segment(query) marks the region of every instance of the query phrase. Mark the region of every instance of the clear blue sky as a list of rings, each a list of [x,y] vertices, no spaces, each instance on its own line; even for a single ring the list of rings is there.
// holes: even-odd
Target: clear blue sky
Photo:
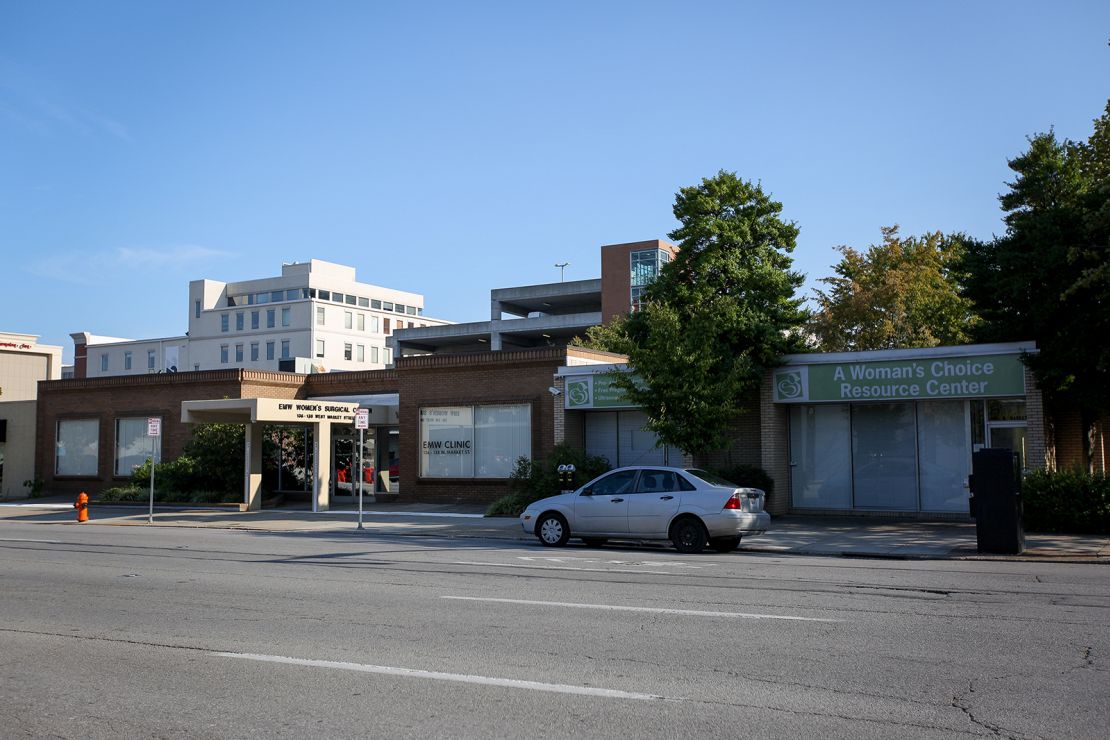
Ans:
[[[281,262],[319,258],[357,266],[360,280],[426,294],[427,314],[459,321],[487,319],[490,288],[559,280],[555,262],[569,261],[567,280],[598,276],[600,244],[664,237],[675,225],[671,211],[675,191],[723,168],[762,182],[801,229],[795,265],[808,275],[807,293],[835,262],[835,245],[865,246],[879,239],[879,227],[898,222],[906,234],[938,229],[987,237],[1002,230],[997,198],[1027,135],[1053,127],[1061,137],[1085,138],[1110,95],[1110,2],[1093,2],[573,2],[541,3],[96,1],[2,0],[0,9],[0,330],[34,333],[72,353],[71,331],[139,338],[178,334],[187,328],[187,280],[205,277],[226,281],[278,275]]]

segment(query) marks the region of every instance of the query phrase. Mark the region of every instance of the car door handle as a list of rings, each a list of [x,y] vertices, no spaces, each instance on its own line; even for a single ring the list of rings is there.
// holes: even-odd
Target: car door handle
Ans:
[[[672,500],[674,497],[670,495],[665,495],[660,497],[660,500]]]
[[[613,498],[609,500],[612,502],[610,503],[617,503],[622,502],[625,500],[622,498]]]

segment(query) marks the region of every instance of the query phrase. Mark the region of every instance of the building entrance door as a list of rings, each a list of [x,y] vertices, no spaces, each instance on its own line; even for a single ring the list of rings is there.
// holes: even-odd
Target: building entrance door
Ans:
[[[351,426],[335,427],[332,439],[332,491],[335,496],[353,497],[358,495],[360,477],[363,483],[363,492],[366,497],[375,493],[374,483],[375,477],[376,443],[374,430],[367,430],[364,435],[364,444],[362,450],[362,469],[359,471],[359,435]]]

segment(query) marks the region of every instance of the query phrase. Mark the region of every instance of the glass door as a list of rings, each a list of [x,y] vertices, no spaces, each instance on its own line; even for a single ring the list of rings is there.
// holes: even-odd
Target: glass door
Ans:
[[[967,401],[923,401],[918,404],[918,433],[921,511],[967,513],[969,493],[967,483],[971,462],[971,435],[969,405]]]
[[[843,404],[790,406],[789,422],[792,507],[800,508],[827,509],[850,509],[852,500],[851,434],[849,406]]]

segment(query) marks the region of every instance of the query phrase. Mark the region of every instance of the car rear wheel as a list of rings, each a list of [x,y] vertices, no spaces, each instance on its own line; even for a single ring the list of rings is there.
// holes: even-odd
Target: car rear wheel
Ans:
[[[592,547],[602,547],[607,543],[607,539],[603,538],[583,537],[582,540],[585,545]]]
[[[672,526],[671,536],[672,544],[679,553],[698,553],[702,551],[707,543],[708,537],[705,527],[699,520],[692,518],[681,519]]]
[[[564,546],[570,538],[569,528],[564,518],[556,513],[548,513],[541,516],[537,523],[536,533],[541,543],[546,546]]]
[[[719,553],[726,553],[734,551],[739,545],[741,541],[741,537],[724,537],[710,539],[709,544],[712,549]]]

